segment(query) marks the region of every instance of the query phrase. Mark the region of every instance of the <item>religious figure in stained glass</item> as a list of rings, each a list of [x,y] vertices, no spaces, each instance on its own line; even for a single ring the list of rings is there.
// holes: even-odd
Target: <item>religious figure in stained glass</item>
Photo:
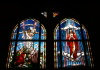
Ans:
[[[8,60],[7,67],[10,68],[32,68],[36,67],[45,68],[46,66],[46,41],[45,43],[46,37],[46,31],[43,25],[39,23],[40,22],[34,19],[28,19],[23,21],[20,24],[16,25],[16,26],[13,31],[11,38],[12,40],[10,44]]]
[[[62,67],[77,66],[85,66],[86,64],[86,60],[88,59],[88,61],[92,62],[91,61],[90,55],[88,55],[86,54],[90,53],[92,52],[90,52],[86,49],[90,47],[87,47],[90,45],[86,45],[86,43],[84,44],[82,40],[88,40],[88,36],[86,31],[84,27],[79,24],[76,20],[72,19],[65,19],[58,25],[57,25],[54,31],[54,67],[57,68],[62,66]],[[87,57],[89,56],[89,60],[88,58],[85,57],[86,55]],[[85,48],[86,46],[87,48]],[[61,53],[62,51],[62,55]]]
[[[73,55],[72,57],[75,59],[77,58],[77,52],[79,47],[78,42],[71,41],[73,42],[67,42],[68,45],[70,49],[70,56]],[[70,32],[67,37],[68,40],[77,40],[77,37],[75,33],[70,30]]]

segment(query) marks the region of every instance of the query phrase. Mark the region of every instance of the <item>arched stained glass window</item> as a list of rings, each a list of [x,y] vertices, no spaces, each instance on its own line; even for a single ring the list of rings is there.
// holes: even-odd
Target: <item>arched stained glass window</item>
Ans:
[[[74,19],[65,19],[60,22],[62,23],[59,23],[56,27],[54,31],[54,68],[56,68],[63,67],[61,68],[65,67],[69,68],[67,67],[80,66],[91,66],[89,67],[93,66],[92,60],[93,60],[92,56],[91,55],[91,51],[89,39],[87,30],[86,29],[82,24],[78,24],[80,23]]]
[[[21,23],[16,25],[12,33],[11,40],[9,48],[9,51],[7,64],[7,68],[42,68],[42,69],[46,68],[46,40],[45,42],[46,38],[46,30],[45,28],[38,20],[34,19],[26,19],[28,20],[23,20]]]

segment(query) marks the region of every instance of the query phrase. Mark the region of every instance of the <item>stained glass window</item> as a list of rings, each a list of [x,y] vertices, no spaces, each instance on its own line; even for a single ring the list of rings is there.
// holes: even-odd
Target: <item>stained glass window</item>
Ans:
[[[34,19],[29,19],[21,21],[21,23],[16,25],[13,31],[11,36],[11,40],[9,48],[9,51],[7,64],[7,68],[39,68],[43,69],[46,68],[46,30],[45,28],[38,20]]]
[[[91,55],[92,55],[91,50],[90,43],[87,30],[86,29],[82,24],[78,24],[80,23],[74,19],[65,19],[61,21],[56,27],[54,31],[54,68],[61,68],[68,67],[66,68],[77,66],[91,66],[89,67],[93,66],[93,59]]]

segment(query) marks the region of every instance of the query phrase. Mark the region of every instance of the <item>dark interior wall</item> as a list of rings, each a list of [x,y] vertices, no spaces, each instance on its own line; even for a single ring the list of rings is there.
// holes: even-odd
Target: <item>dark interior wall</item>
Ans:
[[[98,46],[99,48],[98,44],[99,42],[97,41],[99,34],[98,36],[99,28],[98,17],[99,15],[99,7],[97,3],[78,4],[71,3],[71,4],[60,3],[56,4],[48,4],[50,3],[44,4],[20,4],[10,3],[12,4],[6,3],[4,3],[0,4],[0,66],[1,70],[4,70],[6,65],[6,61],[8,52],[8,48],[9,46],[11,33],[13,29],[16,24],[21,22],[23,20],[29,18],[34,18],[40,21],[45,27],[47,31],[47,60],[48,64],[50,61],[49,61],[51,58],[51,63],[46,65],[49,69],[51,65],[51,70],[53,67],[53,56],[52,58],[53,54],[53,31],[56,25],[57,24],[62,20],[65,18],[75,18],[77,20],[86,27],[89,33],[91,44],[92,51],[93,53],[94,62],[95,68],[97,65],[98,60],[99,62],[98,51],[99,51]],[[52,18],[52,12],[58,12],[59,14],[60,15],[55,18]],[[40,13],[44,11],[46,11],[48,15],[48,18],[46,18],[42,15]]]

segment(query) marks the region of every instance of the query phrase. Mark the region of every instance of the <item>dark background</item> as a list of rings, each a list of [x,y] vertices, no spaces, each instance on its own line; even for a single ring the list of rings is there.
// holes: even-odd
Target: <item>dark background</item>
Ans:
[[[99,20],[99,8],[100,10],[99,4],[98,4],[94,2],[90,3],[91,2],[81,3],[70,3],[66,2],[53,3],[55,2],[49,3],[51,2],[41,3],[41,4],[33,2],[34,3],[0,3],[0,70],[5,70],[6,66],[7,55],[8,53],[8,49],[10,41],[11,33],[15,25],[19,23],[23,20],[29,18],[34,18],[40,21],[45,27],[47,31],[47,69],[53,70],[53,31],[55,27],[59,22],[65,18],[73,18],[79,21],[79,23],[83,24],[87,29],[89,34],[91,45],[94,61],[94,68],[96,69],[98,67],[99,59],[99,43],[99,31],[100,33],[99,24],[100,24]],[[52,15],[53,12],[57,12],[60,14],[57,17],[53,18]],[[43,12],[46,11],[48,15],[47,14],[48,18],[45,18],[42,14],[41,16],[41,12]]]

